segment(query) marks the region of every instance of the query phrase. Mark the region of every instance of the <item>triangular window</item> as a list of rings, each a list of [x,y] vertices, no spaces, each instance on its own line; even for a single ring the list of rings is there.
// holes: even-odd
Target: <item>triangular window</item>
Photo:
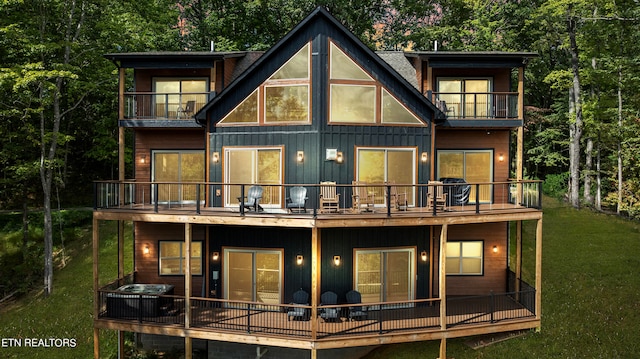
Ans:
[[[371,77],[340,49],[332,42],[330,45],[330,78],[333,79],[356,80],[374,81]]]
[[[310,120],[310,69],[311,65],[310,56],[310,44],[308,43],[276,71],[247,98],[218,123],[218,126],[223,125],[301,124],[308,124]]]
[[[403,105],[384,88],[382,90],[382,123],[399,124],[423,124],[420,120]]]

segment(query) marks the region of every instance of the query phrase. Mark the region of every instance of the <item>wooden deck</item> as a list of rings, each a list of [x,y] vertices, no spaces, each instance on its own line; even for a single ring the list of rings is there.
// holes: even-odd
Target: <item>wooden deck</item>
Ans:
[[[297,343],[291,347],[302,347],[300,342],[334,342],[338,339],[360,345],[364,342],[391,340],[399,342],[406,338],[419,335],[438,337],[449,331],[467,335],[470,330],[477,334],[504,331],[500,328],[533,328],[538,326],[539,322],[534,313],[510,297],[506,296],[491,306],[487,304],[487,297],[448,300],[447,306],[446,327],[441,326],[439,300],[417,301],[401,307],[375,306],[367,307],[366,316],[360,320],[348,320],[348,305],[335,306],[341,315],[335,320],[326,321],[317,316],[311,317],[311,306],[302,306],[310,315],[295,319],[288,315],[289,307],[282,305],[259,305],[255,303],[234,303],[197,298],[193,298],[189,328],[185,328],[185,315],[183,299],[177,299],[174,306],[156,317],[134,318],[111,318],[104,310],[96,322],[96,326],[125,330],[135,327],[136,331],[155,333],[161,328],[162,332],[178,335],[186,330],[200,338],[241,342],[259,341],[263,338],[279,338],[284,343]]]

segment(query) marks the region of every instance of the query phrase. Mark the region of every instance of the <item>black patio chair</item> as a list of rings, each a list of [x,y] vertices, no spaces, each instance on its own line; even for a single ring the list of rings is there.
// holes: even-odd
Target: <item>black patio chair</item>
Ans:
[[[367,315],[366,309],[362,306],[350,306],[349,309],[349,315],[348,313],[349,320],[359,320],[366,319]],[[352,304],[362,304],[361,297],[361,293],[355,290],[351,290],[346,293],[346,297],[347,303]]]
[[[306,187],[296,186],[289,189],[289,197],[286,198],[286,208],[291,212],[306,213],[307,190]]]
[[[307,308],[295,307],[290,307],[288,311],[288,320],[294,319],[295,320],[309,320],[309,311]],[[293,293],[293,302],[290,304],[305,305],[309,305],[308,300],[310,295],[305,291],[301,289]]]
[[[337,307],[331,307],[329,308],[320,308],[320,317],[324,319],[324,321],[337,321],[339,318],[339,311]],[[331,291],[326,291],[321,296],[321,301],[320,306],[333,306],[337,305],[337,294]]]

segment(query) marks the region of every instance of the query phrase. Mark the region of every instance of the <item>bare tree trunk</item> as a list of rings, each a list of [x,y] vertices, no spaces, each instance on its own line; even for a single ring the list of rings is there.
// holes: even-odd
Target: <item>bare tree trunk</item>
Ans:
[[[601,182],[601,144],[600,137],[598,134],[598,145],[596,161],[596,186],[595,207],[598,211],[602,209],[601,204],[602,191]]]
[[[581,87],[579,73],[579,65],[578,48],[576,40],[576,21],[571,14],[572,6],[569,6],[568,30],[570,41],[569,49],[571,56],[571,64],[573,76],[573,85],[570,92],[570,101],[573,105],[574,111],[570,119],[569,167],[570,173],[569,199],[571,204],[575,209],[580,207],[579,189],[580,185],[580,145],[583,128],[581,97]]]
[[[583,172],[584,174],[584,179],[583,196],[585,204],[589,205],[593,205],[594,200],[591,192],[591,188],[593,168],[593,141],[591,138],[587,138],[586,142],[585,155],[585,167]]]
[[[622,109],[622,68],[623,67],[619,66],[618,71],[618,125],[619,133],[617,154],[618,170],[618,198],[616,211],[619,215],[621,211],[622,201],[623,178],[622,149],[622,128],[623,124]]]

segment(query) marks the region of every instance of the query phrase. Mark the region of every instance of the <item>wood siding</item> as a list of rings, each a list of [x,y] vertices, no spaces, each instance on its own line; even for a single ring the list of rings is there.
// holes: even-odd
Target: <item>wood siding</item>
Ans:
[[[446,280],[447,284],[446,292],[447,296],[466,295],[488,295],[490,291],[501,293],[507,291],[507,259],[508,255],[507,222],[467,225],[453,225],[448,227],[448,241],[479,240],[483,241],[483,275],[473,275],[465,276],[449,275]],[[440,228],[436,228],[434,238],[434,269],[433,292],[438,293],[438,266],[439,240]],[[493,246],[497,246],[498,253],[492,252]]]
[[[135,264],[137,273],[136,279],[137,283],[170,284],[175,286],[175,295],[184,295],[184,290],[185,280],[184,275],[159,275],[159,241],[167,240],[178,241],[184,241],[185,231],[184,225],[135,222],[135,256],[136,260]],[[206,258],[205,243],[205,232],[203,226],[193,226],[192,241],[203,241],[203,275],[196,276],[192,276],[192,281],[191,288],[193,296],[200,296],[202,292],[204,280]],[[144,255],[143,251],[145,246],[149,245],[149,253]]]

